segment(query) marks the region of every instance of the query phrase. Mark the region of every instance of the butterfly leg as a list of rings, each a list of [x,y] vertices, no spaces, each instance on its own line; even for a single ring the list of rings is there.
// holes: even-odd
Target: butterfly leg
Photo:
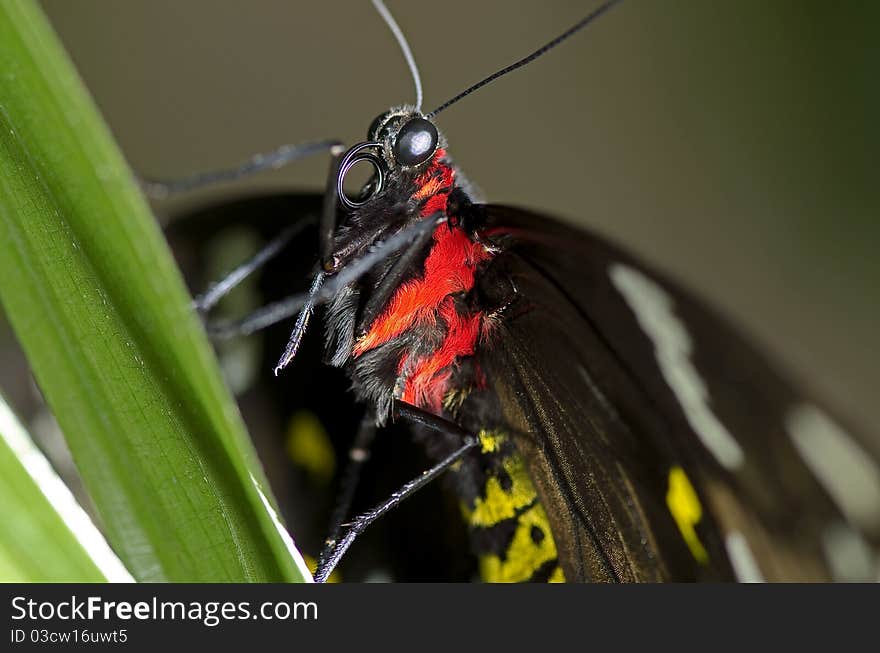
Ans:
[[[395,417],[423,426],[435,431],[458,438],[462,443],[458,448],[438,463],[394,492],[388,500],[357,516],[349,525],[341,539],[325,543],[325,552],[329,549],[329,553],[323,554],[318,563],[315,575],[316,582],[324,582],[339,562],[356,537],[368,526],[377,519],[394,508],[401,502],[445,472],[468,452],[479,444],[479,439],[453,422],[403,402],[397,402],[394,409]]]
[[[271,241],[252,258],[239,266],[194,300],[194,306],[200,312],[206,312],[248,276],[280,253],[296,234],[306,225],[313,223],[309,218],[295,223]],[[301,295],[295,295],[256,311],[245,318],[207,325],[209,333],[220,339],[249,334],[272,325],[296,313],[304,304]],[[321,250],[328,246],[335,226],[337,198],[335,189],[340,155],[344,148],[338,141],[327,141],[320,144],[300,146],[301,152],[296,158],[306,156],[305,150],[312,154],[319,145],[324,149],[329,149],[332,156],[319,226]],[[269,167],[277,167],[293,160],[289,151],[283,163],[276,163],[284,148],[268,155],[258,155],[251,160],[251,166],[245,174],[253,172],[254,161],[260,158],[260,165],[275,158],[276,164]],[[225,174],[236,174],[247,167],[247,163],[236,169],[196,176],[192,180],[218,179]],[[185,186],[188,180],[183,180],[178,183]],[[296,149],[287,145],[288,150]]]
[[[350,509],[362,469],[370,457],[370,448],[375,437],[376,431],[375,417],[372,412],[367,412],[363,418],[354,441],[348,452],[348,461],[341,480],[335,508],[330,521],[329,534],[325,541],[318,559],[325,559],[330,553],[334,542],[338,540],[345,519]]]
[[[268,327],[294,315],[310,301],[317,305],[324,303],[348,284],[354,282],[380,262],[406,248],[401,258],[407,255],[412,248],[420,249],[424,233],[433,231],[434,227],[440,223],[436,220],[428,219],[409,226],[374,247],[362,256],[347,263],[345,267],[328,280],[316,294],[306,293],[295,294],[261,308],[239,319],[214,322],[207,325],[208,335],[221,340],[252,333]]]
[[[252,274],[281,253],[284,249],[303,228],[314,221],[306,217],[285,229],[262,248],[250,259],[239,265],[228,273],[221,279],[211,284],[207,290],[196,297],[193,301],[194,308],[201,313],[206,313],[212,308],[225,296]]]
[[[242,318],[212,321],[206,324],[206,330],[211,338],[217,340],[227,340],[235,337],[249,335],[278,323],[296,314],[303,306],[307,299],[307,295],[300,293],[285,298],[262,307]]]
[[[344,149],[343,144],[335,140],[325,140],[297,145],[284,145],[271,152],[254,155],[246,161],[234,167],[197,174],[175,180],[159,180],[140,177],[138,181],[144,193],[149,197],[156,199],[162,199],[171,195],[203,188],[217,183],[233,181],[264,170],[279,168],[312,155],[328,151],[338,158]]]
[[[138,179],[143,190],[149,197],[160,198],[205,187],[217,183],[231,181],[268,169],[276,169],[312,155],[326,151],[330,152],[332,156],[330,169],[332,177],[337,169],[339,157],[344,150],[343,144],[335,139],[297,145],[284,145],[274,151],[255,155],[242,164],[231,168],[202,173],[171,181]],[[221,299],[251,274],[280,253],[284,248],[311,220],[301,220],[284,231],[271,241],[252,258],[236,268],[225,277],[211,285],[209,289],[194,299],[194,307],[201,313],[207,312]],[[330,201],[325,200],[321,225],[328,221],[326,215],[330,207]],[[335,202],[332,209],[335,213]]]

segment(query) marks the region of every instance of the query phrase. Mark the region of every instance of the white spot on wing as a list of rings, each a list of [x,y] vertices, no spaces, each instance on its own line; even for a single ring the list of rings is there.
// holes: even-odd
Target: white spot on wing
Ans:
[[[86,513],[34,443],[5,402],[0,398],[0,435],[62,520],[105,578],[111,582],[135,582],[133,578]]]
[[[745,537],[742,533],[735,531],[731,531],[725,538],[725,546],[735,574],[737,579],[741,582],[746,583],[760,583],[765,582],[763,575],[760,570]]]
[[[869,454],[848,434],[826,414],[813,405],[805,404],[793,408],[786,417],[786,427],[793,442],[803,460],[852,523],[869,532],[877,532],[880,528],[880,469]]]
[[[286,546],[290,555],[306,582],[314,582],[312,575],[302,556],[296,547],[294,542],[288,531],[281,522],[275,510],[266,497],[253,475],[251,473],[251,479],[267,512],[268,512],[273,523]]]
[[[735,439],[710,409],[708,390],[705,383],[691,361],[692,342],[684,325],[675,315],[671,298],[659,285],[637,270],[616,262],[609,269],[610,278],[635,314],[639,324],[654,343],[655,355],[662,374],[678,400],[690,425],[705,446],[721,465],[733,471],[742,465],[744,458],[743,451]]]
[[[860,582],[877,580],[878,568],[874,553],[868,543],[862,536],[846,523],[840,522],[828,527],[822,535],[822,546],[834,580],[844,582]]]

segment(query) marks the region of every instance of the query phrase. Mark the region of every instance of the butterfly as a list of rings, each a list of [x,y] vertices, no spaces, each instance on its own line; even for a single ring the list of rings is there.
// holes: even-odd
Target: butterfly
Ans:
[[[880,537],[880,469],[872,442],[800,389],[707,304],[626,251],[585,230],[567,226],[546,215],[482,201],[452,159],[435,119],[441,112],[492,81],[540,57],[618,4],[608,1],[551,42],[426,113],[421,110],[421,89],[411,51],[384,3],[375,3],[397,38],[416,80],[417,103],[394,107],[371,122],[366,140],[349,147],[331,139],[283,149],[235,168],[174,183],[146,183],[153,195],[180,191],[324,152],[332,154],[326,192],[303,201],[317,218],[318,258],[309,292],[291,296],[240,320],[209,325],[216,338],[248,333],[297,315],[291,336],[274,371],[278,375],[295,359],[314,312],[323,308],[327,362],[346,371],[356,398],[370,409],[351,454],[354,479],[365,458],[375,429],[396,421],[409,424],[435,464],[384,502],[343,525],[353,487],[347,486],[315,576],[324,581],[364,528],[441,475],[455,491],[485,581],[876,580]],[[195,301],[205,313],[232,287],[291,244],[294,227]],[[363,188],[351,193],[345,182],[351,170],[364,165],[373,173]]]

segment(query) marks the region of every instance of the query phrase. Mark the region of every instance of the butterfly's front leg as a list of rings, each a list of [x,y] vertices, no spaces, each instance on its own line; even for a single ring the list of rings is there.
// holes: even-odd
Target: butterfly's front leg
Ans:
[[[152,199],[164,199],[170,196],[203,188],[220,183],[235,181],[266,170],[277,169],[310,156],[329,151],[336,156],[343,150],[342,143],[336,140],[323,140],[293,145],[283,145],[270,152],[256,154],[240,164],[233,167],[195,174],[175,180],[163,180],[138,176],[138,183],[145,194]]]
[[[342,143],[336,140],[329,139],[295,145],[284,145],[271,152],[257,154],[237,166],[193,175],[175,180],[158,180],[139,177],[139,184],[148,197],[159,199],[221,183],[234,181],[268,169],[277,169],[309,156],[328,151],[332,156],[320,222],[322,234],[328,223],[331,229],[335,229],[336,198],[335,193],[339,158],[345,149]],[[281,253],[285,248],[304,227],[315,222],[315,215],[304,215],[274,238],[252,257],[209,286],[208,290],[198,295],[194,301],[194,308],[203,315],[249,276]],[[230,329],[220,329],[219,337],[251,332],[258,329],[245,327],[233,328],[234,334],[227,333]],[[210,331],[218,331],[209,327]]]

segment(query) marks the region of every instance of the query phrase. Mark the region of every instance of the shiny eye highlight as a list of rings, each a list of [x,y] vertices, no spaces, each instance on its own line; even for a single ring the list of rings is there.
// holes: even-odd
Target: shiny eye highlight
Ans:
[[[393,146],[393,153],[398,162],[404,166],[416,166],[430,159],[437,147],[439,138],[437,129],[431,121],[417,117],[406,122],[399,130]]]

